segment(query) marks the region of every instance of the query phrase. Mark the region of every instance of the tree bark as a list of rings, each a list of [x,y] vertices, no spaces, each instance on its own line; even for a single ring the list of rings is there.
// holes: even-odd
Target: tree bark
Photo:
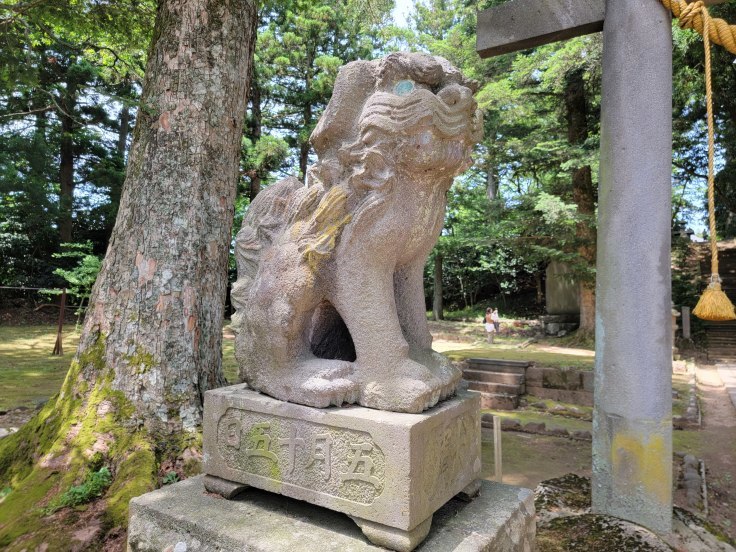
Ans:
[[[135,407],[134,417],[149,428],[194,429],[200,424],[203,391],[225,384],[221,368],[221,341],[228,258],[246,95],[252,53],[249,49],[256,11],[251,1],[197,0],[168,0],[159,6],[156,37],[147,67],[140,108],[117,220],[100,274],[92,292],[89,313],[79,347],[80,354],[101,338],[105,339],[105,365],[115,371],[114,385]],[[146,358],[146,376],[140,374],[142,359]]]
[[[536,305],[542,305],[544,301],[544,292],[543,281],[542,277],[543,271],[539,270],[535,273],[536,295]]]
[[[489,202],[493,202],[497,198],[498,194],[498,184],[494,174],[495,168],[495,164],[490,159],[487,163],[486,182],[486,194]]]
[[[160,466],[182,466],[184,449],[198,450],[204,391],[225,384],[221,366],[221,343],[228,256],[256,16],[254,0],[164,0],[160,1],[119,212],[103,265],[94,287],[80,342],[61,393],[15,434],[0,440],[0,488],[13,487],[2,506],[15,515],[0,525],[0,542],[9,543],[29,532],[61,549],[72,549],[74,524],[64,508],[51,521],[35,503],[47,508],[61,492],[81,483],[89,472],[107,466],[114,479],[91,512],[112,535],[125,527],[129,498],[153,489],[160,479]],[[102,542],[88,548],[106,549]]]
[[[437,252],[434,259],[434,269],[433,278],[434,282],[433,287],[433,320],[438,321],[444,319],[443,310],[443,288],[442,284],[443,274],[443,269],[442,265],[443,261],[443,256]]]
[[[589,165],[572,170],[573,201],[577,206],[580,219],[576,226],[579,256],[590,266],[595,266],[596,254],[596,232],[594,223],[596,191],[592,181],[592,173]],[[582,144],[588,136],[588,123],[587,104],[582,70],[574,70],[567,74],[565,93],[566,113],[568,125],[568,142],[572,145]],[[595,329],[595,296],[594,283],[581,280],[579,284],[580,311],[580,324],[579,331],[584,334],[593,334]]]
[[[129,133],[130,117],[130,107],[125,103],[122,107],[120,115],[120,125],[118,134],[117,151],[118,155],[124,159],[127,148],[127,142]]]

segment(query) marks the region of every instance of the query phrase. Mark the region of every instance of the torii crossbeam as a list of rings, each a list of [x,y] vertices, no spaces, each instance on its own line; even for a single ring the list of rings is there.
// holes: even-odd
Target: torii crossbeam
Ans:
[[[631,520],[664,535],[672,531],[672,451],[671,384],[672,362],[670,249],[672,128],[671,119],[672,64],[671,59],[671,16],[658,0],[515,0],[478,13],[477,51],[484,58],[603,30],[603,64],[598,236],[597,241],[595,405],[593,427],[593,511]]]

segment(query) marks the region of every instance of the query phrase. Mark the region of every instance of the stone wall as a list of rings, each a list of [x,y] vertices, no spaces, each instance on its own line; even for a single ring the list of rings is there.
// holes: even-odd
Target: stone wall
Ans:
[[[593,407],[593,395],[594,375],[592,371],[579,370],[574,368],[557,368],[537,366],[532,365],[526,369],[526,393],[541,398]]]

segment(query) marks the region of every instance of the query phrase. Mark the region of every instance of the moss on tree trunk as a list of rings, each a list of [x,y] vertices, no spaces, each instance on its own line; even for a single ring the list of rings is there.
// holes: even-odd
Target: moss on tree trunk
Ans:
[[[221,344],[228,255],[243,121],[255,34],[256,10],[253,0],[165,0],[160,3],[118,217],[100,275],[94,287],[79,347],[59,396],[48,402],[21,431],[0,441],[0,489],[6,496],[0,504],[0,548],[11,550],[33,549],[45,542],[54,550],[77,548],[97,550],[106,538],[123,546],[129,499],[157,487],[164,469],[182,470],[183,456],[196,463],[204,391],[225,384],[221,366]],[[58,497],[71,490],[83,494],[81,483],[104,465],[113,479],[91,503],[57,509]]]

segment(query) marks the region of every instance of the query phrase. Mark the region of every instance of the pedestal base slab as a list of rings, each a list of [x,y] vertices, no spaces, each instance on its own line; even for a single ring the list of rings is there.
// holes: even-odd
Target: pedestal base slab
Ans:
[[[224,550],[247,550],[257,552],[281,552],[285,550],[296,552],[377,552],[384,549],[369,542],[355,523],[348,516],[303,502],[252,488],[245,489],[230,501],[205,490],[201,475],[133,499],[130,504],[130,519],[128,533],[128,552],[160,552],[165,549],[180,552],[220,552]],[[454,497],[434,514],[431,528],[425,540],[415,549],[419,552],[530,552],[534,549],[535,529],[533,494],[530,490],[482,480],[479,496],[469,502]]]

